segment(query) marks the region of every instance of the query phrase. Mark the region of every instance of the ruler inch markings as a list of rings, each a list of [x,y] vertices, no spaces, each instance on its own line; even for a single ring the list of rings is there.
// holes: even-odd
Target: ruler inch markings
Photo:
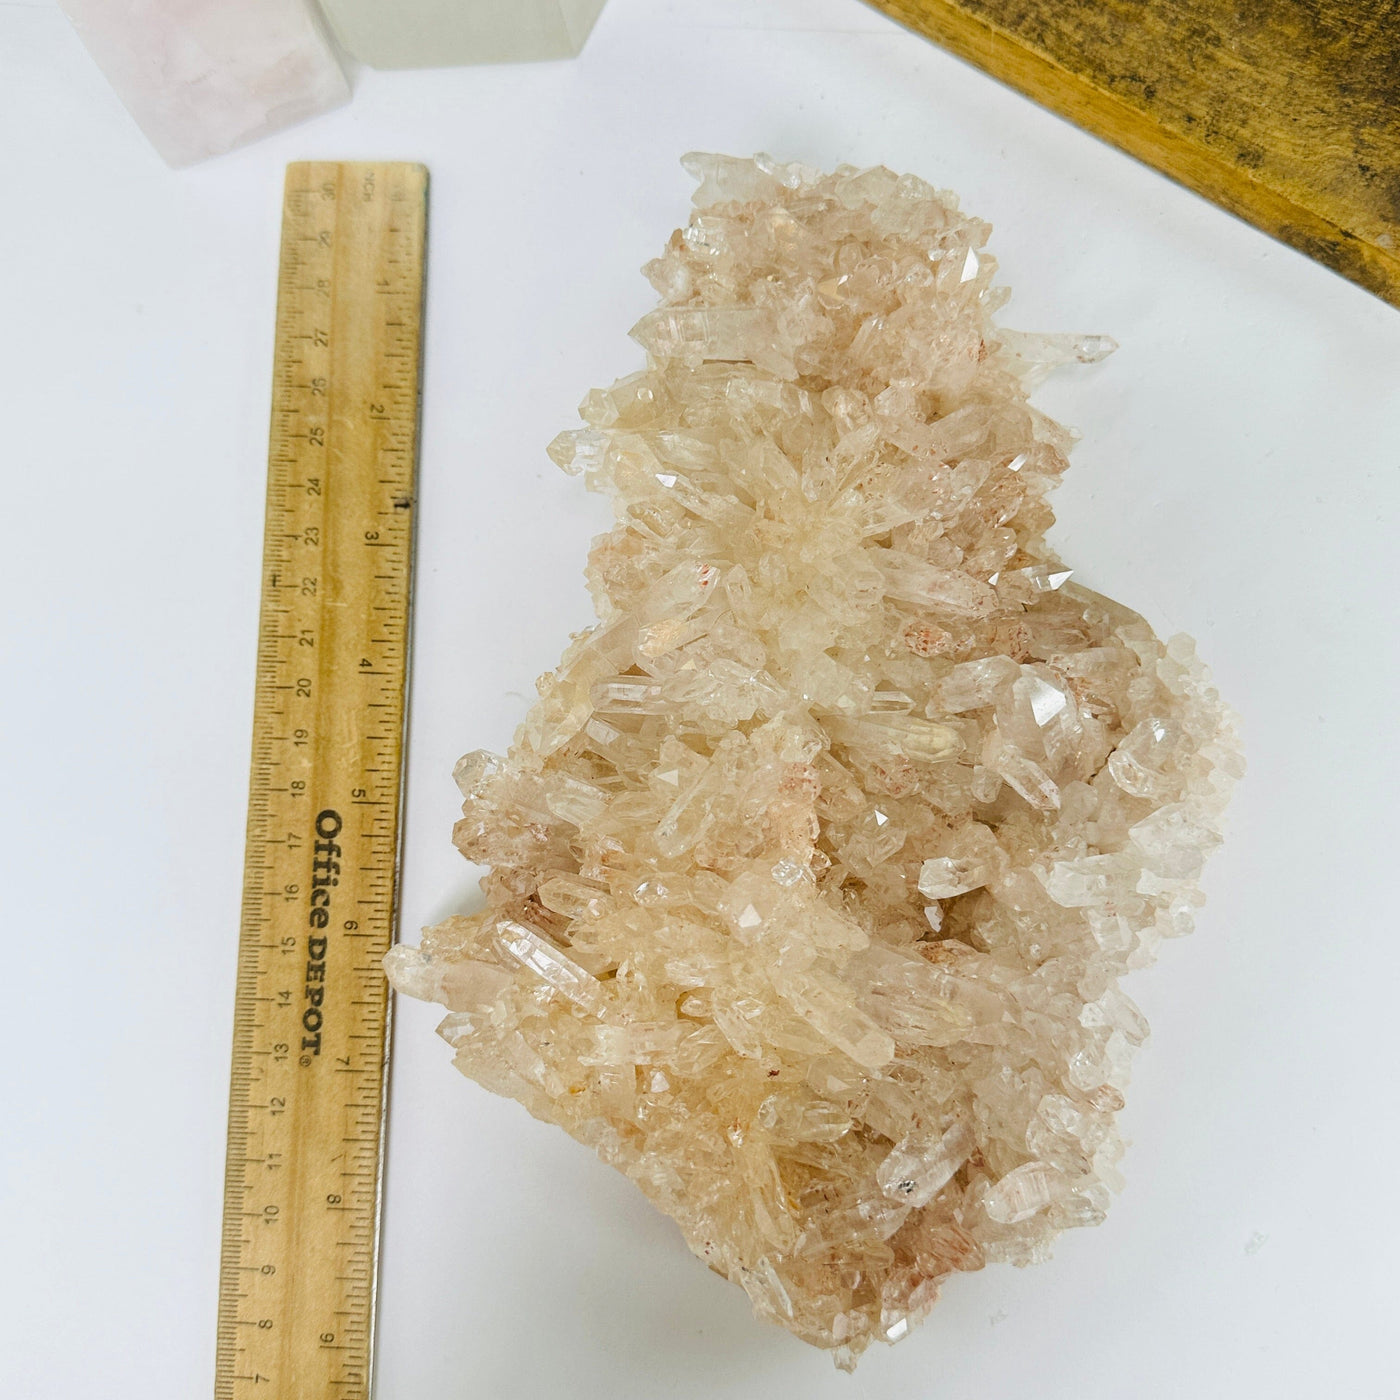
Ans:
[[[399,869],[408,649],[380,639],[409,633],[426,209],[426,170],[415,164],[306,162],[288,166],[283,209],[248,822],[236,986],[214,1389],[216,1400],[305,1400],[326,1395],[369,1400],[372,1375],[390,1001],[377,961],[393,945]],[[371,837],[350,815],[356,805],[384,806]],[[384,519],[384,486],[406,504]],[[376,675],[373,710],[358,674]]]

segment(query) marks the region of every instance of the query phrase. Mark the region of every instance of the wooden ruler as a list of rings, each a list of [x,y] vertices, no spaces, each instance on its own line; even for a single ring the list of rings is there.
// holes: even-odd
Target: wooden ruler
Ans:
[[[251,781],[236,996],[217,1337],[216,1400],[355,1400],[370,1394],[389,1013],[388,989],[380,964],[394,937],[409,629],[427,171],[409,164],[300,163],[287,171],[282,237]]]

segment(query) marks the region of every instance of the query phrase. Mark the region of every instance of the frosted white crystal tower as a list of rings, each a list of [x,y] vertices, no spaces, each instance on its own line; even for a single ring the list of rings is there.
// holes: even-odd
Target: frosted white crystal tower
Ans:
[[[393,0],[320,0],[323,11],[346,50],[362,61],[379,68],[423,68],[459,64],[519,62],[576,57],[603,8],[604,0]]]
[[[505,758],[475,752],[457,766],[465,802],[455,844],[487,867],[485,911],[426,930],[421,949],[396,948],[386,964],[396,988],[450,1009],[440,1028],[463,1072],[586,1142],[675,1218],[695,1253],[746,1289],[756,1309],[849,1366],[873,1339],[898,1340],[927,1312],[947,1276],[995,1261],[1041,1259],[1060,1230],[1099,1222],[1119,1181],[1115,1118],[1145,1023],[1117,980],[1191,925],[1200,870],[1240,763],[1231,721],[1185,637],[1163,646],[1137,614],[1077,586],[1043,539],[1071,435],[1026,404],[1026,386],[1053,364],[1105,354],[1104,338],[1031,337],[998,328],[986,227],[919,180],[880,169],[825,174],[769,161],[694,155],[697,212],[647,271],[663,302],[636,327],[649,367],[584,399],[585,428],[560,435],[550,455],[615,501],[618,524],[595,544],[588,573],[602,621],[572,643]]]

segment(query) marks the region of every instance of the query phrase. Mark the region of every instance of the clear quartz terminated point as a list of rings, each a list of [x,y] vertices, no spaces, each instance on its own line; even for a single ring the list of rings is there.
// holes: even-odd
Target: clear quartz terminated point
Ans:
[[[604,997],[596,978],[570,960],[545,935],[514,921],[503,919],[496,929],[496,941],[500,950],[580,1009],[594,1015],[602,1015]]]
[[[1027,389],[1052,367],[1102,358],[1108,338],[1025,335],[1000,328],[986,227],[920,180],[881,169],[822,173],[770,160],[690,155],[697,211],[647,271],[662,304],[638,325],[647,368],[583,400],[584,426],[556,438],[549,455],[616,502],[618,525],[594,544],[588,575],[603,621],[572,641],[506,756],[473,752],[456,767],[464,804],[454,843],[487,870],[483,912],[446,921],[385,961],[396,988],[448,1008],[440,1030],[463,1072],[586,1143],[675,1219],[697,1255],[745,1289],[756,1311],[852,1368],[867,1345],[907,1337],[953,1274],[1043,1258],[1059,1231],[1100,1221],[1119,1180],[1116,1116],[1145,1021],[1116,983],[1190,923],[1231,782],[1241,771],[1233,722],[1186,638],[1164,647],[1136,613],[1077,586],[1044,539],[1072,435],[1027,407]]]

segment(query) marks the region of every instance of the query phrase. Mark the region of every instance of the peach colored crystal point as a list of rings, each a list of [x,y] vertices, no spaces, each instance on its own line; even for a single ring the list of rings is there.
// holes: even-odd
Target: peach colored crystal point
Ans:
[[[466,801],[455,844],[486,867],[487,909],[425,931],[422,948],[397,947],[386,964],[397,988],[448,1006],[441,1030],[465,1073],[592,1146],[677,1221],[694,1252],[746,1289],[757,1311],[851,1366],[870,1341],[903,1338],[954,1272],[1044,1258],[1059,1231],[1100,1221],[1119,1182],[1115,1116],[1146,1024],[1117,981],[1192,924],[1199,872],[1240,764],[1233,725],[1185,637],[1163,646],[1139,616],[1076,585],[1046,544],[1047,494],[1065,467],[1072,436],[1027,405],[1026,386],[1055,364],[1102,358],[1106,337],[1036,337],[998,329],[986,227],[919,180],[880,169],[823,174],[770,161],[692,155],[697,211],[647,271],[663,300],[632,332],[648,351],[648,368],[584,399],[584,427],[556,438],[550,456],[613,498],[619,523],[593,546],[589,573],[602,621],[571,645],[505,757],[470,754],[456,771]]]

